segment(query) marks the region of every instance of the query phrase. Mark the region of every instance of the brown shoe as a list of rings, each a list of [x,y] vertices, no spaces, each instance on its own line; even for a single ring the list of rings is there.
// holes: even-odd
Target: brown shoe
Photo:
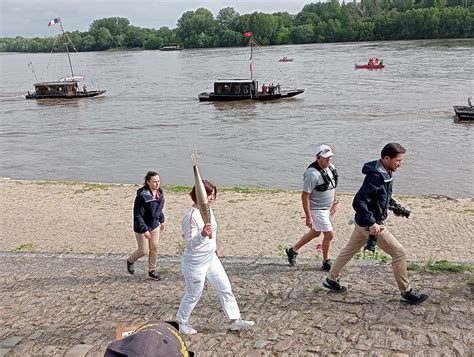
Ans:
[[[161,278],[159,274],[156,270],[152,270],[154,271],[149,271],[149,273],[148,274],[151,279],[156,280],[161,280]]]

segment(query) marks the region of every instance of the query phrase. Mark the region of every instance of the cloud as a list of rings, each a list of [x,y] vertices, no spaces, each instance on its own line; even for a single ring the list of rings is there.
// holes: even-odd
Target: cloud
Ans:
[[[135,26],[149,28],[158,28],[165,26],[175,29],[177,21],[184,12],[202,7],[207,8],[216,16],[219,10],[226,7],[232,7],[241,14],[251,13],[255,11],[270,13],[285,11],[295,14],[299,12],[305,4],[312,1],[289,0],[262,0],[256,1],[242,0],[238,1],[216,0],[199,1],[189,0],[166,1],[160,0],[66,0],[1,0],[0,37],[12,37],[16,36],[31,37],[37,36],[42,37],[52,36],[58,33],[56,29],[48,28],[47,24],[52,18],[61,17],[66,30],[88,31],[90,24],[95,20],[108,17],[123,17],[129,19],[131,24]]]

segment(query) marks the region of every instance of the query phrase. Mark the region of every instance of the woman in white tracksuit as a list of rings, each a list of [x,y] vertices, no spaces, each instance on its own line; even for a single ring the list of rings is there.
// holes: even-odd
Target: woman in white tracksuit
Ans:
[[[230,282],[218,256],[216,243],[217,231],[217,224],[211,208],[211,224],[205,224],[201,216],[197,203],[195,188],[193,188],[190,194],[194,204],[182,219],[182,228],[185,245],[181,266],[185,281],[185,292],[177,313],[176,319],[179,324],[179,329],[182,334],[189,335],[195,334],[197,331],[188,324],[189,319],[193,310],[201,296],[206,278],[217,290],[221,304],[227,317],[230,321],[229,330],[240,330],[248,328],[254,325],[254,321],[246,321],[241,319],[240,311],[234,295],[233,295]],[[208,197],[209,205],[213,203],[217,194],[217,187],[209,181],[203,180]]]

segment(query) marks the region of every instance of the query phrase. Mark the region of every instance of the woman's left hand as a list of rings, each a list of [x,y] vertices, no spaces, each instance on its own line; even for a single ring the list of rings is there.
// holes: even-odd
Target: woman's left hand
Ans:
[[[220,250],[217,246],[216,249],[216,251],[215,252],[218,257],[220,257]]]
[[[160,223],[160,231],[163,231],[165,228],[165,223],[163,222],[164,223]]]
[[[331,206],[330,211],[330,215],[332,216],[336,213],[337,209],[338,203],[337,201],[334,201]]]

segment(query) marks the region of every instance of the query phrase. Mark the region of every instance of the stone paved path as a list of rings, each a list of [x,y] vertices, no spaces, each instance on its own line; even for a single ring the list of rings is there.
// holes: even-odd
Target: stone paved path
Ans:
[[[340,295],[321,289],[321,281],[326,274],[319,270],[320,262],[302,258],[296,267],[290,268],[283,258],[224,258],[223,261],[229,275],[244,318],[256,320],[255,329],[235,333],[226,330],[227,322],[213,287],[207,287],[191,319],[191,323],[200,333],[185,339],[189,347],[201,356],[300,356],[327,355],[362,356],[396,355],[425,356],[443,355],[462,356],[473,355],[473,310],[471,290],[467,284],[468,274],[444,274],[410,273],[415,286],[430,293],[430,300],[421,306],[411,306],[400,302],[392,274],[390,265],[356,261],[346,268],[343,283],[349,283],[349,293]],[[183,292],[183,281],[179,268],[179,260],[175,257],[159,257],[163,280],[159,282],[146,279],[146,262],[142,260],[136,263],[136,276],[132,277],[125,272],[124,257],[117,255],[23,253],[0,253],[0,356],[41,356],[45,355],[88,356],[101,356],[114,337],[116,326],[129,324],[135,319],[173,319]]]

